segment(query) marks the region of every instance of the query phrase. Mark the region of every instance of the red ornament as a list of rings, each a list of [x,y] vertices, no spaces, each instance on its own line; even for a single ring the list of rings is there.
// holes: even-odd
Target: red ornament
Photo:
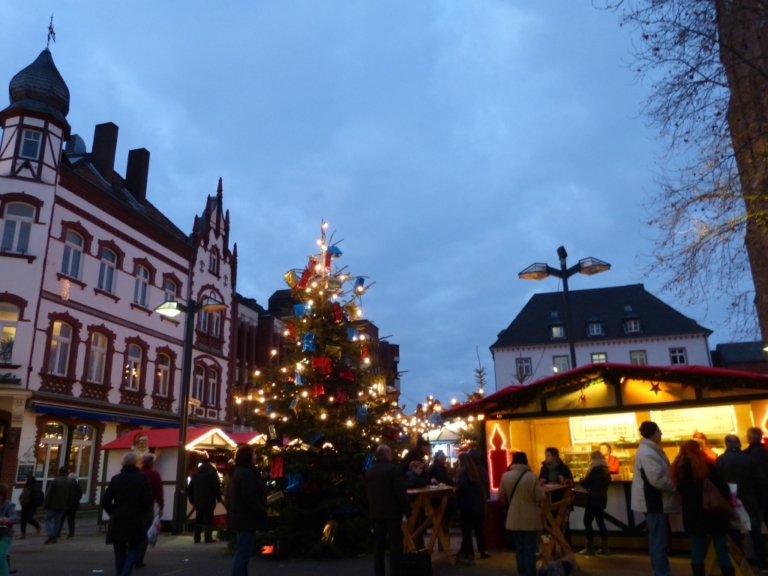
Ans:
[[[283,478],[284,474],[284,460],[282,457],[278,457],[272,459],[270,463],[270,477],[273,479]]]
[[[323,384],[314,384],[309,387],[308,393],[310,397],[315,397],[325,395],[325,390]]]
[[[344,369],[340,370],[339,375],[339,377],[346,379],[350,381],[354,381],[355,379],[355,374],[353,370],[344,368],[346,369]]]
[[[294,323],[290,322],[287,324],[287,328],[288,334],[290,338],[295,340],[296,338],[296,331]]]
[[[335,323],[341,323],[343,319],[342,311],[341,307],[339,303],[334,303],[332,307],[333,314],[333,318]]]
[[[369,357],[369,352],[368,345],[364,344],[361,349],[361,357],[363,360]]]
[[[336,394],[334,398],[334,402],[337,404],[342,404],[346,399],[347,395],[346,391],[339,389]]]
[[[317,369],[321,375],[327,375],[331,374],[331,357],[321,356],[323,357],[316,357],[312,358],[311,363],[312,367]]]
[[[332,254],[328,251],[326,251],[324,258],[324,264],[327,271],[331,271],[331,262]]]
[[[317,260],[313,255],[309,260],[307,267],[302,273],[302,275],[298,283],[294,286],[293,290],[295,291],[306,288],[309,281],[316,271]]]

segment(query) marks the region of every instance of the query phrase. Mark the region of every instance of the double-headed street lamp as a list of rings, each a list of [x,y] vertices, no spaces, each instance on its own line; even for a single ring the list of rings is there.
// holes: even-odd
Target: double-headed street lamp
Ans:
[[[227,309],[227,305],[211,297],[205,297],[199,303],[190,298],[186,305],[173,300],[165,302],[154,310],[161,315],[172,319],[183,313],[185,314],[185,335],[183,345],[183,358],[179,405],[180,422],[179,439],[179,452],[177,462],[177,471],[172,526],[172,534],[181,534],[186,516],[187,484],[187,455],[186,444],[189,419],[190,381],[191,376],[194,329],[194,316],[198,311],[217,312]]]
[[[562,246],[556,250],[560,261],[560,270],[543,263],[535,263],[518,274],[520,279],[535,280],[542,280],[549,276],[554,276],[563,280],[563,287],[566,321],[566,333],[570,351],[571,369],[577,367],[569,297],[568,284],[568,278],[577,273],[592,275],[609,270],[612,265],[592,257],[583,259],[569,269],[566,264],[567,254],[566,249]]]

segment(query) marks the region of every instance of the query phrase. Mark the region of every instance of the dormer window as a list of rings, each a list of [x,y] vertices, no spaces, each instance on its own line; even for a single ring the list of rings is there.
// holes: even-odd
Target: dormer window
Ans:
[[[39,160],[40,152],[42,137],[42,133],[38,131],[25,129],[23,133],[20,156],[23,158],[34,160]]]
[[[550,335],[552,339],[564,339],[566,336],[565,330],[565,326],[561,325],[550,326]]]
[[[625,322],[625,331],[628,333],[636,333],[640,332],[640,325],[639,320],[635,319],[626,319]]]
[[[587,332],[590,337],[596,336],[600,336],[604,335],[602,324],[601,322],[589,322],[587,325]]]

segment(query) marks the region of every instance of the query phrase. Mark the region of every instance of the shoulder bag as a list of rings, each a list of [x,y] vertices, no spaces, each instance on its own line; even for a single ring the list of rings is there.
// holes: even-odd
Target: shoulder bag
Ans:
[[[714,484],[709,478],[705,478],[702,483],[702,509],[706,512],[720,517],[727,518],[731,515],[732,507],[728,499],[724,497]]]
[[[509,505],[511,505],[515,492],[520,482],[525,475],[531,471],[529,470],[525,470],[518,478],[514,486],[509,498]]]

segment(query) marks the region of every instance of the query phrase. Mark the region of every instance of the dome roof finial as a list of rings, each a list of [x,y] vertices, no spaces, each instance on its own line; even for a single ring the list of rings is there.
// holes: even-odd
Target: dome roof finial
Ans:
[[[11,81],[9,86],[10,106],[5,110],[20,108],[49,114],[66,124],[65,118],[69,111],[70,97],[69,90],[53,61],[50,51],[47,47],[40,54],[34,62],[16,74]]]

